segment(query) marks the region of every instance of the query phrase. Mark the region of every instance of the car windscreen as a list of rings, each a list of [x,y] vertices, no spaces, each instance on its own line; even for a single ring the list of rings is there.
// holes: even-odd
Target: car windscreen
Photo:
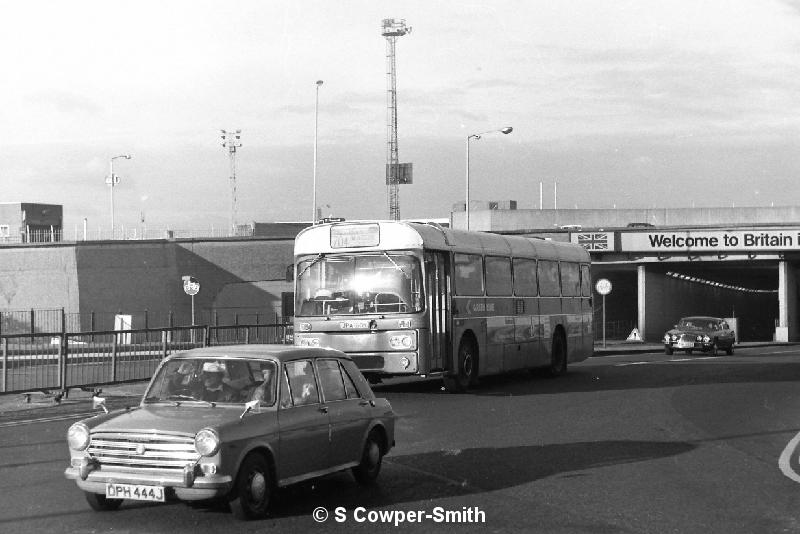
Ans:
[[[260,359],[201,358],[177,358],[167,361],[158,371],[145,395],[145,402],[195,402],[241,404],[254,400],[260,401],[261,405],[270,406],[276,402],[277,368],[274,362]]]

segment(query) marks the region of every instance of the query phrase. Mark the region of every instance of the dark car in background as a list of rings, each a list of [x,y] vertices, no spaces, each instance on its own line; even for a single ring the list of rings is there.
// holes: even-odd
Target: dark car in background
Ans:
[[[681,318],[674,328],[666,332],[663,339],[666,354],[671,355],[676,350],[683,350],[689,355],[696,351],[711,353],[716,356],[720,350],[725,350],[726,354],[732,355],[734,351],[735,333],[724,319],[706,316],[693,316]]]
[[[175,501],[227,501],[237,519],[265,518],[272,493],[276,488],[350,468],[357,482],[367,485],[376,480],[384,457],[394,445],[394,414],[388,400],[377,398],[352,360],[339,350],[279,345],[244,345],[230,347],[207,347],[169,356],[159,365],[138,407],[103,414],[72,424],[67,434],[71,462],[64,475],[77,483],[92,508],[99,511],[116,510],[125,499],[155,502]]]

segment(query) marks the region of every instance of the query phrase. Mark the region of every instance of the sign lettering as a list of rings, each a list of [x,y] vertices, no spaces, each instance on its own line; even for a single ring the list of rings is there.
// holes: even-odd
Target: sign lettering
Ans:
[[[699,251],[720,252],[758,250],[800,250],[800,231],[783,229],[785,230],[745,230],[711,231],[639,232],[620,233],[621,252],[680,252]]]

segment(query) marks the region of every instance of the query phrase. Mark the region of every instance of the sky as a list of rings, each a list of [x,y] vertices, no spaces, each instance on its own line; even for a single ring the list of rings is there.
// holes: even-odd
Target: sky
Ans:
[[[290,1],[240,0],[233,2],[162,0],[0,1],[0,124],[0,202],[35,202],[63,204],[66,234],[86,223],[90,230],[111,227],[112,191],[105,181],[112,157],[130,153],[131,159],[114,159],[114,171],[121,179],[112,192],[116,226],[183,229],[226,228],[231,218],[230,160],[219,131],[241,129],[241,145],[236,154],[236,222],[307,221],[313,215],[314,140],[317,136],[316,198],[323,215],[353,219],[389,217],[385,173],[388,128],[386,39],[381,35],[382,19],[403,19],[411,31],[396,42],[399,161],[413,163],[413,184],[398,187],[401,218],[445,218],[466,195],[466,143],[470,146],[470,200],[516,200],[518,208],[623,208],[799,205],[800,179],[800,0],[474,1]],[[508,127],[514,127],[511,135],[491,134],[467,142],[470,135]]]

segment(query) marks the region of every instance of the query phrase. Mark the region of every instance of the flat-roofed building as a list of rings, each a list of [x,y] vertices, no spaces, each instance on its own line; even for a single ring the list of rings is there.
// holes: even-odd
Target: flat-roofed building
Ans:
[[[0,243],[19,243],[54,242],[62,240],[63,222],[63,205],[35,203],[13,202],[11,203],[0,203]]]

